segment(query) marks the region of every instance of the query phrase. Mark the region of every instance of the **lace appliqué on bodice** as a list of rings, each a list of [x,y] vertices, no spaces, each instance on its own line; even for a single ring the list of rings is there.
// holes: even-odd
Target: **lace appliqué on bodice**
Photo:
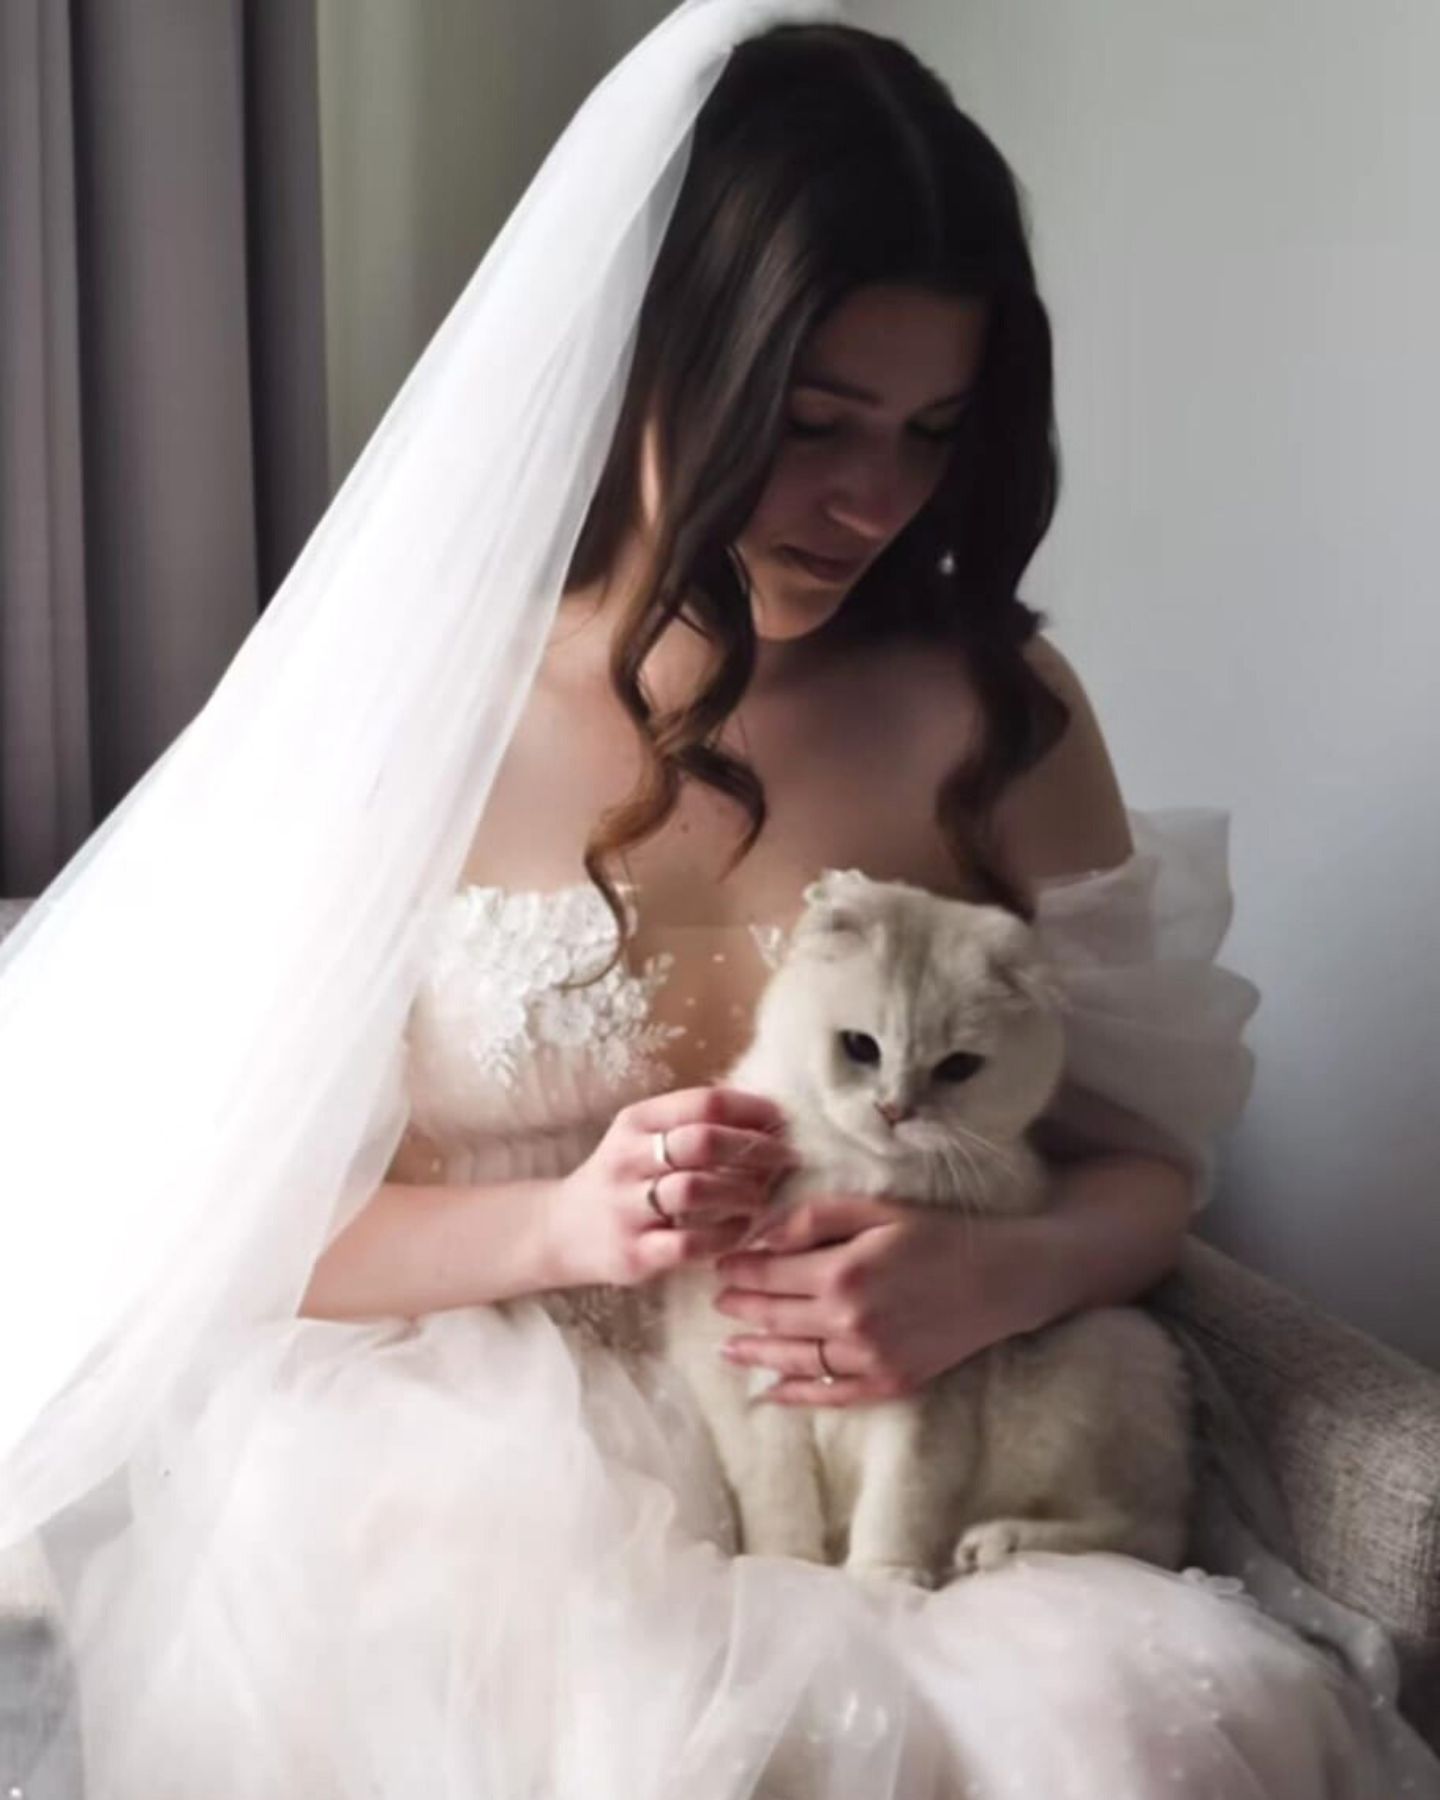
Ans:
[[[413,1162],[405,1166],[422,1180],[469,1183],[564,1176],[589,1154],[621,1107],[673,1085],[664,1052],[684,1028],[656,1020],[653,1002],[672,974],[674,958],[666,952],[649,957],[638,967],[614,958],[616,925],[599,892],[588,884],[547,891],[513,891],[471,884],[447,897],[436,915],[422,976],[406,1026]],[[556,1320],[617,1351],[639,1352],[653,1343],[652,1309],[626,1290],[575,1289],[542,1297]]]
[[[470,1052],[498,1084],[513,1090],[519,1068],[540,1048],[586,1053],[616,1086],[655,1075],[666,1043],[677,1031],[652,1022],[652,999],[671,971],[673,956],[655,956],[637,974],[618,962],[605,969],[615,949],[615,924],[598,891],[589,885],[541,894],[471,887],[454,895],[458,917],[432,968],[432,985],[466,1006],[466,987],[484,989],[484,1005],[470,1013]]]
[[[456,1134],[513,1141],[515,1134],[572,1130],[604,1118],[630,1100],[666,1085],[665,1048],[680,1030],[655,1021],[652,1002],[671,973],[672,957],[657,954],[636,970],[622,960],[607,968],[615,949],[615,924],[599,892],[587,884],[553,891],[518,892],[472,885],[450,895],[440,916],[409,1022],[412,1115],[418,1128],[441,1141]]]

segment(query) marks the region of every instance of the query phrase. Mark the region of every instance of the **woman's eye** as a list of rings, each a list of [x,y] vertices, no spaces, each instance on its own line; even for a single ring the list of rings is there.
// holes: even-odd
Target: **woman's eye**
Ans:
[[[940,429],[917,426],[910,427],[914,436],[929,444],[944,444],[952,442],[959,436],[963,423],[963,418],[948,426]],[[817,424],[791,418],[787,422],[787,428],[792,435],[806,439],[817,439],[832,436],[839,428],[835,423]]]
[[[957,1052],[948,1056],[933,1068],[933,1075],[936,1080],[948,1083],[959,1083],[969,1080],[984,1065],[985,1057],[969,1052]]]
[[[917,436],[931,443],[947,443],[955,440],[959,436],[963,420],[942,429],[913,428]]]
[[[846,1056],[852,1061],[863,1066],[875,1066],[881,1061],[881,1051],[878,1042],[867,1034],[847,1031],[840,1034],[840,1042]]]

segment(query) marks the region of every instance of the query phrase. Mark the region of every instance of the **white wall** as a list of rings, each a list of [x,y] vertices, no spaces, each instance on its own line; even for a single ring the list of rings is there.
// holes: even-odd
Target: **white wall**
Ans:
[[[1132,805],[1216,803],[1230,808],[1237,915],[1224,958],[1257,981],[1265,997],[1252,1029],[1260,1075],[1204,1233],[1383,1338],[1440,1367],[1440,552],[1436,497],[1440,393],[1440,4],[1419,0],[889,0],[860,9],[860,21],[910,41],[1003,149],[1030,194],[1041,280],[1055,318],[1065,499],[1028,586],[1090,688]]]

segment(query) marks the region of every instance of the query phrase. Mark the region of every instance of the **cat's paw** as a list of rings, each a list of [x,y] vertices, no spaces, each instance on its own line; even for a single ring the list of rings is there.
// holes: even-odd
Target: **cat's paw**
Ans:
[[[845,1566],[847,1573],[858,1580],[893,1590],[896,1586],[922,1590],[932,1589],[938,1584],[932,1570],[915,1565],[896,1562],[850,1561]]]
[[[999,1520],[972,1526],[963,1534],[956,1551],[953,1565],[958,1576],[1000,1567],[1024,1547],[1023,1521]]]

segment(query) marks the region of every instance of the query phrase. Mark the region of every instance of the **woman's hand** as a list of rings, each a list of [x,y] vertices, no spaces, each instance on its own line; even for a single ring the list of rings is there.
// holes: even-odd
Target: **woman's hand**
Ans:
[[[664,1093],[621,1110],[591,1156],[553,1189],[549,1221],[553,1258],[563,1285],[637,1285],[685,1264],[706,1260],[734,1247],[769,1202],[773,1185],[794,1163],[782,1134],[784,1119],[780,1108],[765,1098],[720,1088],[704,1087]],[[659,1155],[662,1136],[668,1163]]]
[[[1038,1242],[1034,1219],[976,1219],[947,1208],[844,1195],[806,1198],[764,1235],[768,1247],[722,1256],[716,1267],[723,1283],[715,1302],[720,1311],[755,1328],[732,1338],[725,1353],[736,1363],[777,1371],[782,1379],[763,1396],[767,1400],[811,1406],[839,1406],[897,1398],[996,1342],[1047,1322],[1036,1266]],[[821,1383],[817,1339],[836,1382]]]

